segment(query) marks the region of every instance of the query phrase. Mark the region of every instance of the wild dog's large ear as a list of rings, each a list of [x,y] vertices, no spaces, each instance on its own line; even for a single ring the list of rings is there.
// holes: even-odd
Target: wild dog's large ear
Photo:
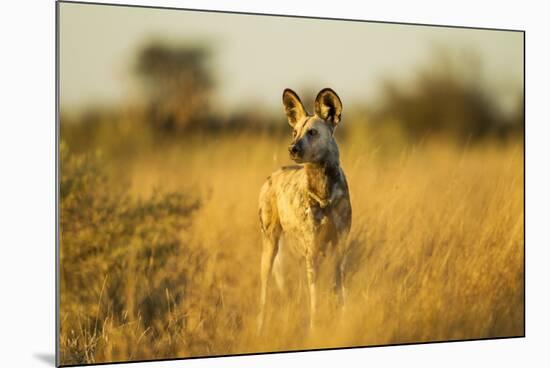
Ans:
[[[334,125],[338,124],[341,120],[342,104],[341,100],[338,96],[332,89],[328,88],[323,88],[318,94],[315,101],[315,112],[318,116],[324,120],[328,120],[331,119]]]
[[[282,97],[286,115],[287,115],[288,121],[291,127],[294,127],[297,122],[307,115],[307,112],[304,107],[300,99],[296,93],[288,88],[284,90]]]

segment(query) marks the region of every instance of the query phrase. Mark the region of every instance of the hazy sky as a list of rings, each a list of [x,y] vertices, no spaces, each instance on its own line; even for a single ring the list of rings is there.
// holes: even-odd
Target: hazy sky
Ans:
[[[375,97],[383,78],[397,78],[410,76],[415,67],[429,61],[433,55],[434,45],[445,46],[454,56],[475,49],[482,58],[484,81],[504,104],[513,97],[513,92],[523,85],[523,35],[518,32],[511,32],[337,21],[153,9],[61,3],[60,24],[60,58],[61,108],[68,110],[77,110],[90,104],[116,104],[132,98],[136,95],[136,84],[132,76],[131,66],[139,47],[149,40],[154,39],[196,44],[202,42],[210,42],[214,51],[212,62],[218,87],[216,94],[220,108],[241,107],[254,103],[270,109],[280,108],[282,90],[288,86],[300,93],[313,95],[321,88],[329,86],[338,92],[345,104]]]

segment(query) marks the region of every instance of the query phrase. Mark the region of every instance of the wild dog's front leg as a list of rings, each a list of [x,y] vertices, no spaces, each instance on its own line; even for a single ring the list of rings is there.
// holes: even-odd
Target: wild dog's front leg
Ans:
[[[317,275],[317,258],[312,252],[308,252],[305,259],[306,263],[306,272],[309,291],[310,311],[310,315],[309,324],[311,331],[315,328],[317,321],[317,295],[316,291]]]

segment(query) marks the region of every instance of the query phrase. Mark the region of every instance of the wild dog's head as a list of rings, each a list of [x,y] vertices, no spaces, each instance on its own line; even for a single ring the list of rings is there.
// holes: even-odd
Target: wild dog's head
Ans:
[[[289,123],[293,130],[293,140],[289,147],[290,156],[296,163],[320,163],[333,158],[337,159],[338,151],[333,135],[335,128],[341,120],[342,104],[340,99],[336,93],[330,88],[325,88],[320,91],[317,96],[315,102],[315,115],[308,114],[297,94],[290,89],[285,89],[283,93],[283,103]]]

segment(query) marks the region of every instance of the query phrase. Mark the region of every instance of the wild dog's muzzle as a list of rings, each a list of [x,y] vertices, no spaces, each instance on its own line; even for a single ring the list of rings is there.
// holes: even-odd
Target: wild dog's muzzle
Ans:
[[[304,152],[302,142],[300,139],[299,141],[294,143],[290,145],[288,149],[290,154],[291,159],[301,159],[303,155]]]

